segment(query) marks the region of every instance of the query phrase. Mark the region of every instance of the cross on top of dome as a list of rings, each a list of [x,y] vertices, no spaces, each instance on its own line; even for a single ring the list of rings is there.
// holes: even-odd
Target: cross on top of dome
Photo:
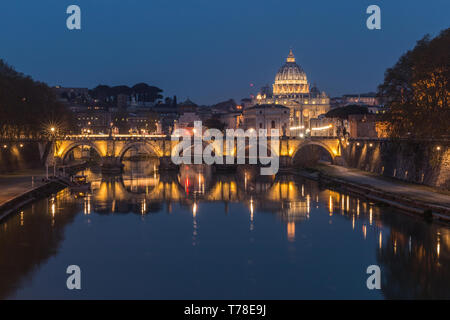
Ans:
[[[293,53],[292,48],[291,48],[288,56],[286,60],[288,62],[294,62],[295,64],[296,59],[295,61],[295,57]]]

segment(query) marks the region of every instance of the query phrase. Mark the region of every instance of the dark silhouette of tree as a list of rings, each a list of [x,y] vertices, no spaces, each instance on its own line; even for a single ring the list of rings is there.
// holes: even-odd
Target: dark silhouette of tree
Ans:
[[[74,123],[71,112],[65,106],[58,102],[54,93],[46,84],[35,81],[30,77],[17,72],[10,66],[0,59],[0,136],[9,138],[28,137],[39,137],[47,130],[49,126],[55,126],[58,130],[58,134],[63,134],[71,131],[73,127]]]
[[[109,99],[112,95],[112,92],[111,87],[110,87],[106,85],[99,85],[93,89],[89,91],[90,96],[101,101],[105,101]]]
[[[175,94],[172,101],[172,106],[175,108],[177,108],[177,97]]]
[[[368,109],[366,106],[356,105],[349,105],[342,107],[333,109],[329,111],[329,112],[325,114],[325,117],[329,118],[333,118],[348,119],[349,114],[350,115],[359,114],[369,114]]]
[[[105,85],[99,85],[93,89],[89,92],[91,97],[100,101],[108,103],[112,106],[117,106],[117,96],[121,94],[129,96],[134,96],[138,102],[154,102],[164,97],[160,94],[162,90],[154,86],[150,86],[145,83],[139,83],[130,88],[130,87],[123,85],[116,86],[112,87]]]
[[[449,101],[450,97],[449,83],[450,73],[450,28],[443,31],[433,39],[428,35],[421,39],[414,48],[403,55],[394,66],[386,71],[384,83],[379,86],[379,94],[386,100],[388,108],[384,118],[390,123],[391,137],[441,137],[450,135],[450,127],[447,122],[450,117]]]
[[[133,94],[137,95],[138,99],[138,101],[149,102],[154,102],[164,97],[160,94],[162,90],[156,87],[147,85],[146,83],[141,83],[134,85],[132,88]]]
[[[225,124],[218,119],[216,118],[210,118],[205,121],[204,121],[203,125],[208,128],[211,129],[217,129],[221,131],[223,131],[225,128]]]
[[[172,105],[173,101],[170,97],[167,97],[164,99],[164,103],[168,105]]]
[[[110,95],[112,96],[116,96],[120,94],[124,94],[127,95],[132,94],[132,89],[127,86],[123,85],[118,85],[120,86],[115,86],[110,88]]]

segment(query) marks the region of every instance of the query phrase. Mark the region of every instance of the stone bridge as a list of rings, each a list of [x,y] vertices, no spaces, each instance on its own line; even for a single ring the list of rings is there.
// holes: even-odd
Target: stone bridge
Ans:
[[[71,135],[55,141],[52,146],[53,150],[49,155],[48,162],[51,163],[64,164],[70,152],[76,148],[81,147],[85,147],[95,150],[102,160],[102,165],[115,166],[120,166],[126,153],[131,149],[138,149],[152,156],[159,158],[161,167],[169,166],[171,162],[171,155],[179,141],[172,141],[171,136],[165,135],[116,135],[112,136],[104,135]],[[343,146],[343,142],[336,137],[313,137],[309,138],[289,137],[281,137],[278,150],[271,150],[272,153],[279,155],[281,167],[288,167],[296,164],[306,157],[310,157],[312,153],[317,157],[319,153],[326,154],[333,163],[338,163],[342,161],[341,156],[341,150]],[[233,150],[227,150],[226,144],[226,140],[224,139],[222,152],[213,141],[203,142],[204,146],[212,143],[215,154],[219,156],[237,155],[235,142]],[[310,146],[314,149],[305,149]]]
[[[281,137],[278,150],[272,150],[280,156],[280,167],[297,166],[301,160],[326,154],[333,163],[371,172],[388,177],[427,185],[440,187],[449,190],[450,186],[450,139],[421,139],[357,138],[344,139],[335,137],[314,137],[310,138],[288,137]],[[97,152],[101,159],[102,163],[109,163],[119,166],[127,150],[137,148],[160,159],[160,168],[171,164],[171,153],[177,142],[171,140],[171,136],[159,135],[117,135],[113,136],[103,135],[93,135],[83,136],[79,135],[60,138],[53,143],[44,138],[31,139],[21,138],[0,138],[0,168],[6,168],[12,163],[18,163],[25,161],[39,161],[50,164],[62,164],[70,152],[81,145]]]

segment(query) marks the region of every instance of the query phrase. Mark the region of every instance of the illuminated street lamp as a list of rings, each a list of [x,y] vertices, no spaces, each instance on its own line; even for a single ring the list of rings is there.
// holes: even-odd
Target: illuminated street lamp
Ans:
[[[56,126],[50,126],[49,128],[49,132],[52,140],[53,150],[53,171],[54,171],[53,175],[56,176],[56,161],[54,157],[55,157],[56,151],[56,138],[57,130]],[[46,163],[46,164],[47,180],[48,178],[48,163]]]

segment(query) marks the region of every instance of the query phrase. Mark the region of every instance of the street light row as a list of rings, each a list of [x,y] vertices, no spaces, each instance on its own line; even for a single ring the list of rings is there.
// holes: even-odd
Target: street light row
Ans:
[[[6,145],[5,143],[3,146],[3,149],[7,149],[8,147],[7,143]],[[22,148],[24,147],[24,143],[23,145],[22,143],[18,145],[21,149]]]
[[[366,144],[364,143],[361,144],[360,142],[356,142],[356,146],[358,146],[358,147],[362,145],[362,146],[366,146]],[[441,151],[442,149],[442,147],[440,146],[436,146],[435,149],[437,151]],[[368,145],[369,147],[373,147],[374,145],[373,143],[369,143]],[[352,143],[348,141],[346,143],[347,147],[348,146]],[[344,138],[342,138],[342,141],[344,141]]]

